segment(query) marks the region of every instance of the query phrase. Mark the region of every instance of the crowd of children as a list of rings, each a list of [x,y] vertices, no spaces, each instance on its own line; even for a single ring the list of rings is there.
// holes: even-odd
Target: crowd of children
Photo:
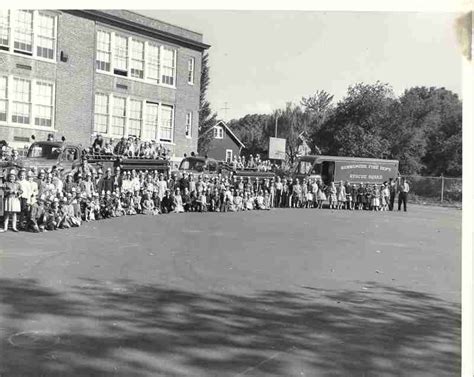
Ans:
[[[287,178],[263,179],[217,175],[210,177],[204,174],[195,175],[191,173],[178,177],[172,173],[169,178],[157,170],[142,171],[114,169],[96,170],[85,163],[79,168],[65,176],[56,168],[47,171],[23,170],[17,172],[14,168],[7,172],[3,184],[0,178],[0,188],[4,194],[4,226],[2,231],[7,231],[10,224],[13,231],[24,230],[35,232],[53,230],[80,226],[84,222],[135,214],[152,215],[188,212],[232,212],[252,210],[268,210],[272,208],[322,208],[326,202],[331,209],[364,210],[382,211],[392,209],[395,195],[399,190],[400,183],[391,180],[381,185],[333,183],[326,187],[320,180],[305,179],[301,182],[297,179]]]

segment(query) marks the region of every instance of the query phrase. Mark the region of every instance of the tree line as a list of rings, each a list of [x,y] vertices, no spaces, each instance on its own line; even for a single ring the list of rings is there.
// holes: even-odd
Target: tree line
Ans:
[[[244,154],[259,154],[263,156],[268,155],[269,137],[275,137],[275,124],[277,124],[277,137],[286,139],[287,158],[291,164],[300,152],[303,145],[307,147],[312,154],[320,154],[393,159],[400,160],[400,173],[411,174],[458,177],[462,176],[462,104],[458,95],[444,88],[432,87],[415,87],[408,89],[401,95],[397,97],[389,84],[380,82],[374,84],[358,83],[349,87],[344,98],[335,103],[334,96],[323,90],[316,91],[313,95],[301,99],[299,103],[287,103],[285,107],[270,114],[249,114],[239,119],[232,120],[227,124],[246,146]],[[217,122],[216,114],[212,114],[209,103],[205,99],[204,91],[202,107],[204,117],[200,117],[200,135]],[[199,139],[199,150],[205,152],[211,132],[207,136]],[[206,90],[209,81],[209,71],[207,65],[204,80]]]

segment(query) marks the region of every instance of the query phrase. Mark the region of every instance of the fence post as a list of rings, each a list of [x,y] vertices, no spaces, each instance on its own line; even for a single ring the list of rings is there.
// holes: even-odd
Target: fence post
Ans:
[[[441,203],[443,202],[444,198],[444,176],[445,175],[441,174]]]

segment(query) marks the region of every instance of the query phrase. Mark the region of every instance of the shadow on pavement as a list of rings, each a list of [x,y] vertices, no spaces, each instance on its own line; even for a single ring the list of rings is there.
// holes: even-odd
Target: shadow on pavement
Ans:
[[[302,286],[301,292],[263,291],[251,296],[241,296],[211,293],[206,295],[158,286],[137,285],[130,281],[101,282],[87,279],[63,293],[40,286],[35,280],[3,279],[0,283],[0,297],[3,309],[1,320],[1,376],[33,377],[50,376],[128,376],[367,376],[460,376],[460,307],[422,293],[366,282],[364,291],[330,291]]]

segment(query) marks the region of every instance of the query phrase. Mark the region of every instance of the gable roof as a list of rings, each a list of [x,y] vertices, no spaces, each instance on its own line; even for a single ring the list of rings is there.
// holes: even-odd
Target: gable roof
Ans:
[[[228,133],[242,148],[245,148],[245,146],[240,140],[232,131],[223,120],[219,120],[214,126],[210,128],[201,135],[198,137],[201,137],[209,132],[215,128],[215,127],[220,126],[224,127],[224,129],[226,129]]]

